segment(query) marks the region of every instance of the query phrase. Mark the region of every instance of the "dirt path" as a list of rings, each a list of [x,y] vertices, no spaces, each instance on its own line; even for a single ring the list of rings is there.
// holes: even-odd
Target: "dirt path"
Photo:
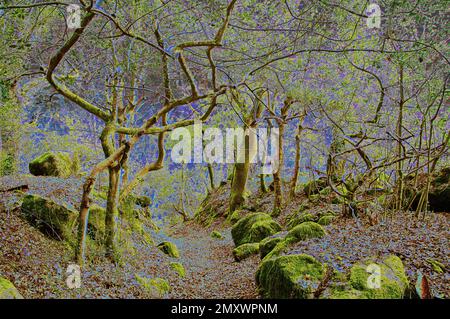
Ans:
[[[231,236],[230,229],[221,229],[220,231],[224,237],[223,240],[210,237],[210,232],[194,224],[180,228],[172,235],[173,240],[177,245],[181,253],[180,261],[184,266],[186,270],[186,278],[178,281],[172,286],[171,298],[258,298],[257,288],[256,288],[254,276],[259,260],[259,256],[254,256],[239,263],[235,262],[232,255],[232,251],[234,246]]]

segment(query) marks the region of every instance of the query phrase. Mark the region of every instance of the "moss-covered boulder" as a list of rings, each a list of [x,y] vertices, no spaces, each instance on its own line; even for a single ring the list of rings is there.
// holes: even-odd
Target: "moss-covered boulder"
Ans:
[[[211,238],[220,239],[220,240],[224,239],[224,237],[219,231],[215,230],[211,232],[210,235]]]
[[[23,214],[30,223],[47,235],[55,239],[62,240],[68,240],[72,239],[75,233],[77,220],[78,216],[78,212],[61,205],[57,204],[49,199],[35,195],[26,195],[23,200],[21,208]]]
[[[309,182],[305,185],[303,191],[304,189],[305,194],[310,195],[318,194],[319,192],[327,187],[327,180],[325,177],[321,177],[321,178]]]
[[[325,270],[321,263],[309,255],[303,254],[298,255],[286,255],[271,259],[267,259],[260,264],[256,274],[256,282],[260,293],[263,298],[294,298],[305,299],[312,298],[312,295],[317,288],[323,277]]]
[[[377,262],[370,260],[356,264],[351,269],[347,284],[335,286],[331,287],[325,297],[337,299],[402,299],[404,296],[409,284],[402,261],[396,255],[390,255],[381,262]],[[379,278],[376,272],[379,270]]]
[[[259,242],[263,239],[267,237],[276,233],[281,230],[281,226],[276,222],[272,219],[270,215],[263,213],[253,213],[239,220],[233,227],[231,232],[233,240],[236,246],[239,246],[245,243],[250,243]]]
[[[233,254],[234,258],[236,261],[240,261],[255,254],[258,254],[259,250],[259,243],[247,243],[239,246],[234,249],[233,250]]]
[[[332,222],[335,217],[336,216],[330,215],[326,215],[321,217],[320,218],[317,223],[320,225],[324,226],[328,225]]]
[[[236,210],[231,214],[230,214],[228,218],[229,218],[229,221],[233,224],[234,224],[242,218],[243,214],[241,210]]]
[[[164,253],[169,256],[174,258],[178,258],[180,257],[179,252],[177,246],[173,243],[166,241],[164,241],[157,245],[158,248]]]
[[[54,176],[59,177],[66,178],[78,172],[74,172],[74,166],[71,157],[65,153],[47,152],[36,158],[29,163],[29,170],[32,175],[39,176]]]
[[[289,230],[302,223],[310,221],[317,221],[315,216],[310,213],[303,213],[298,216],[291,219],[289,221],[286,226],[287,226],[288,231]]]
[[[171,269],[172,269],[182,278],[184,278],[186,275],[185,269],[183,265],[181,263],[177,262],[171,262],[169,265]]]
[[[1,277],[0,278],[0,299],[23,299],[23,297],[11,282],[5,278]]]
[[[276,234],[268,237],[267,237],[260,242],[259,245],[260,256],[262,260],[267,254],[268,254],[275,248],[277,244],[283,241],[285,236],[285,232],[280,232]]]
[[[314,222],[305,222],[292,228],[286,236],[286,241],[289,243],[293,243],[313,238],[318,238],[322,237],[326,235],[326,233],[322,226]]]

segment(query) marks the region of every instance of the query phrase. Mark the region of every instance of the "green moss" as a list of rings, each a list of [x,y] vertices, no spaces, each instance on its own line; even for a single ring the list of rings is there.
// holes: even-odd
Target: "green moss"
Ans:
[[[272,250],[268,253],[267,253],[263,259],[263,261],[276,257],[277,257],[286,252],[289,246],[289,244],[284,238],[283,240],[278,242]]]
[[[105,222],[106,210],[102,207],[99,206],[95,204],[92,204],[89,209],[88,234],[89,232],[90,236],[96,239],[102,238],[105,232]]]
[[[237,261],[240,261],[247,258],[248,257],[259,252],[259,243],[247,243],[239,246],[234,249],[233,252],[234,259]]]
[[[210,235],[212,238],[221,239],[221,240],[224,239],[224,236],[219,232],[215,230],[213,231],[212,231]]]
[[[172,262],[168,265],[182,278],[184,278],[186,275],[185,269],[183,265],[181,263],[177,262]]]
[[[435,272],[439,273],[443,273],[445,268],[444,264],[436,260],[432,259],[427,259],[427,261],[432,267]]]
[[[281,236],[279,236],[278,237],[276,233],[275,235],[268,237],[264,239],[259,243],[259,247],[261,259],[262,259],[274,249],[278,243],[282,242],[285,239]],[[283,234],[281,232],[277,234],[279,234]]]
[[[324,226],[328,225],[332,222],[335,217],[330,215],[327,215],[323,216],[319,219],[317,223],[320,225]]]
[[[1,277],[0,278],[0,300],[3,299],[23,299],[23,297],[11,282],[5,278]]]
[[[311,214],[309,213],[305,213],[290,220],[287,224],[287,229],[289,230],[302,223],[310,221],[316,221],[315,217]]]
[[[228,217],[230,222],[233,224],[235,224],[242,216],[242,212],[240,210],[236,210]]]
[[[136,279],[139,284],[150,296],[151,297],[161,298],[165,296],[169,291],[170,293],[170,286],[167,280],[160,278],[150,278],[142,277],[137,274],[135,274]]]
[[[356,264],[351,268],[349,282],[350,286],[342,291],[333,291],[330,298],[342,298],[352,296],[360,298],[377,299],[402,299],[409,284],[405,272],[402,261],[396,255],[391,255],[381,262],[376,263],[371,260]],[[368,270],[369,264],[374,264],[380,267],[380,284],[379,288],[372,288],[368,286],[369,276],[373,276]]]
[[[68,154],[62,153],[47,152],[36,158],[29,163],[29,169],[30,173],[36,176],[53,176],[66,178],[78,172],[73,172],[73,166],[72,160]]]
[[[167,241],[164,241],[157,245],[157,246],[161,251],[169,256],[174,258],[178,258],[180,257],[178,249],[175,244],[172,243]]]
[[[322,237],[326,235],[326,233],[322,227],[322,226],[316,223],[312,222],[305,222],[299,225],[298,225],[289,231],[286,237],[286,241],[289,243],[293,243],[304,240],[312,238],[318,238]]]
[[[236,246],[246,243],[258,242],[267,237],[276,233],[281,230],[281,226],[271,218],[268,214],[262,213],[253,213],[239,220],[233,227],[231,232],[232,234],[233,240]]]
[[[298,255],[288,255],[266,260],[261,263],[256,274],[256,280],[260,293],[263,298],[294,298],[307,299],[312,297],[312,293],[316,290],[324,274],[324,268],[321,263],[316,260],[311,256],[304,254]]]
[[[21,211],[30,223],[47,235],[55,239],[64,240],[73,240],[74,238],[76,224],[77,222],[78,212],[61,205],[57,204],[49,199],[35,195],[26,195],[23,200]]]

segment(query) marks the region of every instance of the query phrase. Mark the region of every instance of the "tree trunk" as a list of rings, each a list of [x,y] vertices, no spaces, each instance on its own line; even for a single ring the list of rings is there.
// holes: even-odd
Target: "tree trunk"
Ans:
[[[281,173],[283,165],[283,144],[284,126],[285,126],[283,121],[278,121],[279,133],[278,144],[279,164],[278,169],[273,175],[274,194],[274,198],[273,215],[276,216],[280,214],[283,203],[282,186]]]
[[[300,139],[303,127],[300,123],[297,130],[296,138],[295,136],[296,144],[296,149],[295,162],[294,171],[290,185],[290,198],[293,199],[295,195],[295,191],[297,184],[298,177],[300,165]]]

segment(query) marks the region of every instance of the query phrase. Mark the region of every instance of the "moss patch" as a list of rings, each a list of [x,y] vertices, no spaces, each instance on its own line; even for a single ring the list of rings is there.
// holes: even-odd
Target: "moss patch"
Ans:
[[[274,249],[278,243],[282,242],[284,240],[283,235],[281,232],[266,238],[262,240],[259,244],[260,257],[262,259]]]
[[[324,226],[328,225],[332,222],[335,217],[335,216],[330,215],[326,215],[324,216],[323,216],[319,219],[317,223],[320,225]]]
[[[234,249],[233,252],[234,259],[237,261],[240,261],[247,258],[248,257],[259,252],[259,243],[247,243],[239,246]]]
[[[316,221],[316,219],[312,214],[308,213],[304,213],[292,219],[287,223],[287,229],[289,230],[300,224],[310,221]]]
[[[166,241],[164,241],[157,245],[158,248],[164,253],[169,256],[174,258],[178,258],[180,257],[178,249],[176,245],[170,242]]]
[[[23,299],[23,297],[11,282],[5,278],[1,277],[0,278],[0,299]]]
[[[224,239],[224,236],[218,231],[215,230],[211,232],[210,237],[217,239],[222,239],[220,240]]]
[[[160,278],[150,278],[142,277],[137,274],[135,276],[138,283],[149,295],[151,297],[157,298],[161,298],[165,296],[170,290],[170,286],[167,280]]]
[[[185,269],[183,265],[181,263],[177,262],[172,262],[168,265],[182,278],[184,278],[186,275]]]
[[[231,231],[234,243],[237,246],[247,243],[259,242],[266,237],[272,235],[281,230],[281,226],[271,218],[268,214],[262,213],[253,213],[239,220],[233,227]]]
[[[45,234],[55,239],[62,240],[70,240],[74,239],[75,229],[77,221],[78,212],[61,205],[57,204],[49,199],[35,195],[26,195],[23,200],[22,205],[22,212],[28,221],[34,226],[40,230]]]
[[[312,297],[312,293],[316,290],[324,274],[324,266],[311,256],[304,254],[298,255],[288,255],[266,260],[261,263],[256,274],[256,280],[260,293],[263,298],[294,298],[307,299]]]
[[[299,225],[298,225],[289,231],[286,237],[286,241],[289,243],[293,243],[304,240],[312,238],[318,238],[322,237],[326,235],[326,233],[322,227],[322,226],[314,222],[305,222]]]

